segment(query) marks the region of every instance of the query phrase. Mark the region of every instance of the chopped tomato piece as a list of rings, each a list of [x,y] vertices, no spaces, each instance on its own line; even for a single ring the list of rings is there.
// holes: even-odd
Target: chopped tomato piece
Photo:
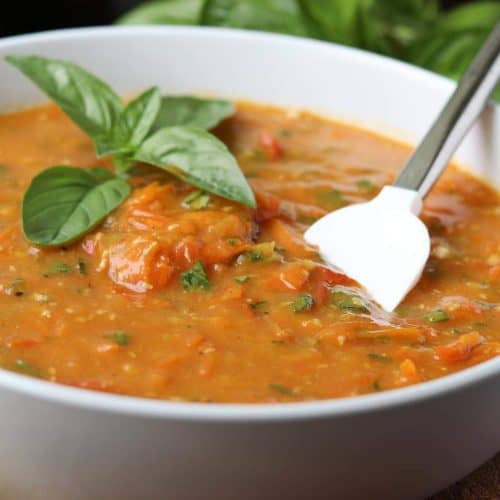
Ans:
[[[460,336],[457,342],[447,345],[440,346],[436,348],[436,355],[442,360],[446,362],[454,362],[465,361],[471,357],[473,349],[483,343],[485,339],[476,331],[474,331]]]
[[[267,129],[263,129],[260,134],[259,139],[259,143],[262,148],[265,152],[269,160],[276,160],[282,157],[284,152],[282,147],[274,135]]]
[[[301,234],[290,225],[279,219],[272,219],[263,224],[266,238],[275,242],[277,248],[285,249],[287,258],[293,257],[298,258],[311,258],[316,255],[316,250],[305,242]]]
[[[400,363],[400,368],[401,378],[404,382],[415,383],[420,381],[421,379],[420,375],[414,362],[411,359],[407,358]]]
[[[313,295],[315,302],[319,305],[325,304],[328,300],[329,293],[328,288],[330,286],[341,285],[345,285],[347,286],[355,284],[356,282],[344,274],[336,272],[324,266],[318,265],[312,272],[312,278],[314,282]]]
[[[281,269],[273,273],[267,281],[268,288],[277,291],[297,291],[302,289],[309,277],[309,271],[299,262],[291,262],[293,263],[284,264]]]
[[[276,196],[264,190],[254,188],[254,192],[256,200],[257,206],[256,214],[255,215],[257,222],[263,222],[272,218],[276,217],[280,215],[280,199]]]

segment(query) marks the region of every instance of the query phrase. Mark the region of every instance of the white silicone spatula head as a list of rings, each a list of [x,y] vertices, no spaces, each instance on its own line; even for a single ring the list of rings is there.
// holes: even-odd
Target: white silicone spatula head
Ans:
[[[327,264],[339,268],[352,278],[362,284],[373,298],[387,311],[392,311],[419,279],[430,251],[430,239],[426,227],[417,216],[422,206],[421,198],[416,191],[390,186],[386,186],[373,201],[353,205],[331,213],[321,219],[306,232],[305,237],[307,241],[319,247],[321,256]]]
[[[327,264],[341,270],[364,286],[371,296],[387,311],[392,311],[419,280],[430,251],[430,238],[425,226],[418,217],[422,204],[422,200],[445,168],[451,156],[486,104],[500,77],[500,23],[498,23],[468,69],[448,102],[433,125],[411,157],[393,186],[387,186],[370,202],[353,205],[328,214],[311,226],[305,234],[306,242],[318,246],[320,254]]]

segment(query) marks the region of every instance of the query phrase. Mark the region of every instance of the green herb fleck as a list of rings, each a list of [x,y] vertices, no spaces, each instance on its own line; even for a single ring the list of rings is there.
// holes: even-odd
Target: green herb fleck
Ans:
[[[263,300],[261,301],[255,301],[255,302],[250,299],[248,299],[247,303],[249,308],[257,312],[262,312],[260,313],[268,314],[268,308],[269,304],[268,302]]]
[[[451,329],[451,332],[454,334],[460,334],[464,331],[461,328],[455,327]]]
[[[239,264],[245,262],[254,262],[265,261],[263,262],[279,261],[281,258],[276,248],[276,245],[274,241],[265,242],[254,245],[251,249],[243,253],[238,257],[237,261]]]
[[[372,387],[374,391],[379,391],[381,390],[381,386],[378,380],[377,380],[373,382]]]
[[[130,336],[126,333],[123,331],[117,331],[106,334],[105,333],[104,337],[112,340],[118,345],[121,346],[125,346],[129,344],[130,340]]]
[[[86,261],[82,258],[78,258],[77,266],[80,274],[83,275],[87,274],[87,265]]]
[[[284,345],[284,340],[273,339],[271,342],[272,344],[279,345]]]
[[[237,283],[242,284],[247,282],[248,280],[249,282],[250,276],[248,275],[239,275],[241,276],[236,276],[234,279]]]
[[[281,137],[290,137],[292,134],[289,130],[285,129],[281,129],[278,134]]]
[[[180,278],[181,283],[184,290],[188,291],[195,290],[206,290],[210,289],[211,285],[203,265],[199,260],[193,265],[191,269],[185,272],[181,273]]]
[[[351,311],[358,312],[367,312],[369,311],[364,301],[357,295],[341,291],[336,291],[331,294],[331,303],[341,310]]]
[[[325,204],[331,209],[337,209],[342,207],[346,205],[346,201],[342,194],[339,190],[334,189],[332,190],[318,193],[318,199]]]
[[[310,225],[317,221],[318,219],[315,217],[310,216],[302,214],[301,214],[297,217],[297,221],[303,224]]]
[[[35,367],[26,361],[22,359],[16,359],[15,364],[13,369],[17,372],[36,377],[40,377],[41,375],[39,369]]]
[[[356,185],[359,190],[366,193],[372,193],[376,191],[377,187],[374,183],[367,179],[361,179],[356,182]]]
[[[42,273],[44,277],[49,277],[60,274],[64,275],[73,273],[72,267],[62,261],[58,259],[53,259],[49,264],[43,273]]]
[[[252,262],[257,262],[261,260],[262,260],[262,253],[258,251],[248,251],[244,253],[244,255],[245,257]]]
[[[235,245],[238,241],[238,239],[236,238],[229,238],[225,240],[227,241],[226,242],[231,245]]]
[[[315,303],[314,298],[309,294],[302,294],[292,303],[292,308],[295,313],[306,310],[307,311],[311,309]]]
[[[372,353],[368,353],[367,355],[369,359],[375,361],[387,364],[389,364],[393,362],[392,358],[384,354]]]
[[[207,207],[210,201],[210,195],[202,190],[197,190],[192,193],[186,197],[183,201],[183,205],[186,205],[195,210],[199,210]]]
[[[296,395],[294,391],[290,388],[286,386],[280,384],[274,383],[272,383],[268,385],[270,389],[282,395],[289,396],[294,396]]]
[[[423,316],[424,320],[430,323],[434,323],[446,321],[450,319],[449,315],[444,311],[440,309],[437,309]]]

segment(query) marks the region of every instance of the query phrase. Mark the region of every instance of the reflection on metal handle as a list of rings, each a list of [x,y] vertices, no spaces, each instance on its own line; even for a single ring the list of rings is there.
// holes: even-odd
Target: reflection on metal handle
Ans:
[[[474,123],[486,104],[500,78],[500,23],[498,23],[480,50],[463,76],[456,89],[433,125],[412,155],[396,180],[395,185],[399,187],[416,190],[423,198],[432,187],[444,169],[466,133]]]

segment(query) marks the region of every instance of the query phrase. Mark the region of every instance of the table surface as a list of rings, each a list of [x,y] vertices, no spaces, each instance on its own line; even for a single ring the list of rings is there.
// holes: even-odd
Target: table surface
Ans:
[[[462,480],[452,485],[445,490],[430,498],[429,500],[500,500],[500,452],[497,456]]]

